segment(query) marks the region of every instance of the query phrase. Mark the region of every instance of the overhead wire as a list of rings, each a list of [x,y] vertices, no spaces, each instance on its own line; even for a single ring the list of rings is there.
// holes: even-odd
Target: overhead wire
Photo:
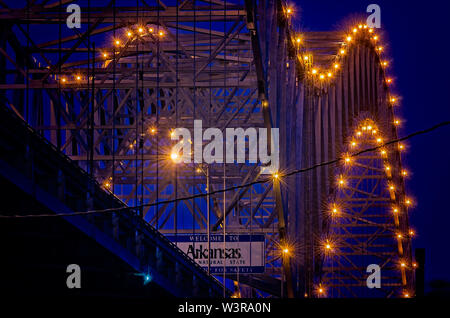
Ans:
[[[125,206],[117,208],[111,208],[95,210],[61,213],[56,212],[52,214],[28,214],[0,215],[0,219],[11,218],[27,218],[50,217],[70,216],[85,215],[101,213],[109,213],[128,210],[140,209],[144,207],[150,207],[165,204],[175,203],[179,201],[191,200],[230,191],[237,190],[258,184],[261,184],[269,182],[273,180],[273,176],[269,176],[262,179],[239,185],[228,187],[229,188],[215,190],[208,193],[200,193],[189,196],[150,203],[143,204],[139,206]],[[419,135],[424,135],[442,127],[450,125],[450,121],[443,121],[428,128],[414,132],[406,136],[388,141],[375,147],[367,148],[352,154],[326,161],[304,168],[297,169],[284,173],[278,175],[282,178],[313,170],[325,166],[344,161],[346,156],[355,157],[370,152],[375,151],[389,145],[401,142],[412,138]]]

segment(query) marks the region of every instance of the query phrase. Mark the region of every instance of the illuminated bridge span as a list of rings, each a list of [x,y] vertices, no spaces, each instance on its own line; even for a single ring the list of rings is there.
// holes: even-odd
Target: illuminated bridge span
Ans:
[[[347,297],[408,297],[414,295],[414,265],[411,254],[412,231],[408,224],[408,208],[412,201],[406,197],[404,180],[407,175],[401,164],[403,144],[386,142],[396,139],[399,120],[393,112],[400,99],[391,93],[392,79],[387,76],[388,61],[384,58],[379,31],[360,24],[341,32],[295,32],[293,25],[295,10],[282,1],[245,0],[225,1],[137,1],[135,6],[118,1],[77,2],[81,7],[81,29],[67,29],[66,5],[75,1],[36,1],[28,7],[0,9],[1,36],[0,41],[0,93],[2,104],[28,123],[35,133],[45,138],[99,183],[72,199],[87,202],[100,185],[122,201],[113,203],[132,207],[134,215],[148,226],[180,243],[190,234],[245,235],[252,239],[264,236],[263,271],[234,273],[226,268],[216,277],[235,281],[234,296]],[[179,126],[193,130],[194,120],[202,120],[203,128],[217,128],[225,134],[226,128],[279,128],[280,169],[269,178],[261,173],[261,163],[180,163],[171,136]],[[369,289],[366,284],[367,268],[372,263],[381,268],[381,289]],[[102,222],[103,213],[89,215],[91,222]],[[81,205],[78,210],[92,210],[94,205]]]

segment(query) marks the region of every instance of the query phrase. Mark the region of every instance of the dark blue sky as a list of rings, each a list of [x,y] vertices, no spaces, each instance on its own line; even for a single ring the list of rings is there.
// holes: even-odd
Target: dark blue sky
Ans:
[[[372,3],[378,4],[381,8],[382,27],[387,38],[388,54],[392,59],[390,72],[396,80],[395,91],[402,96],[401,116],[405,122],[400,132],[402,136],[428,127],[445,120],[450,120],[449,94],[450,90],[450,60],[447,56],[447,52],[450,47],[450,28],[449,24],[450,2],[433,0],[420,3],[411,1],[392,1],[310,0],[296,0],[295,6],[301,8],[298,24],[306,31],[323,31],[334,30],[344,24],[356,14],[365,14],[367,6]],[[429,134],[416,137],[407,142],[408,148],[404,162],[412,174],[407,183],[407,190],[417,202],[416,208],[412,210],[411,223],[418,235],[414,241],[414,247],[426,247],[426,280],[443,279],[450,281],[450,193],[449,189],[450,173],[450,127],[446,127]]]

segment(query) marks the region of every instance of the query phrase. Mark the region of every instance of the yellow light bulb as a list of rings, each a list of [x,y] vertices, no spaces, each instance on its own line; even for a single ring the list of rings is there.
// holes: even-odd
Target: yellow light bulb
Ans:
[[[159,34],[159,36],[162,36],[160,37],[164,36],[164,32],[162,31],[160,31]]]
[[[341,49],[340,52],[340,54],[344,54],[347,52],[343,49]]]
[[[301,42],[301,38],[298,37],[296,40],[297,43],[300,43]]]
[[[319,79],[324,79],[325,76],[322,74],[321,73],[319,77],[321,78]]]
[[[128,37],[131,37],[132,35],[133,34],[129,31],[127,34]]]
[[[335,69],[339,69],[339,64],[337,63],[335,63],[334,66]]]
[[[143,33],[143,31],[144,31],[142,27],[141,27],[138,29],[139,33]]]
[[[317,69],[312,69],[312,74],[317,74],[318,70],[317,72]]]
[[[172,154],[171,152],[171,158],[174,162],[178,160],[179,157],[177,153],[173,152]]]
[[[116,40],[115,43],[116,45],[120,45],[120,41],[118,40]]]
[[[328,77],[332,77],[334,75],[330,72],[328,72],[327,75]]]
[[[351,42],[352,41],[352,37],[351,36],[347,36],[346,40],[347,42]]]

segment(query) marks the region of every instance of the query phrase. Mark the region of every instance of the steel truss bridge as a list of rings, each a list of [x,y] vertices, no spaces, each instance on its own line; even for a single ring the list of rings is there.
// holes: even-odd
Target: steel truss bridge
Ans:
[[[378,31],[358,22],[348,29],[334,32],[299,32],[294,29],[295,11],[282,0],[86,1],[58,1],[38,0],[22,5],[1,4],[0,13],[0,98],[2,104],[28,123],[36,135],[43,137],[96,181],[83,193],[77,193],[73,199],[81,202],[79,209],[93,210],[93,198],[100,187],[125,205],[135,208],[133,213],[160,233],[169,235],[242,233],[266,235],[265,272],[261,274],[227,274],[226,278],[239,282],[234,295],[306,297],[402,297],[414,295],[414,264],[411,253],[412,232],[408,223],[408,209],[411,203],[405,192],[406,171],[402,167],[402,144],[384,142],[396,139],[399,122],[394,113],[399,100],[393,95]],[[280,168],[271,180],[261,173],[261,164],[179,163],[173,162],[171,132],[178,127],[193,128],[194,120],[202,120],[203,128],[214,127],[225,133],[227,128],[279,128]],[[67,6],[73,3],[81,5],[81,29],[67,28]],[[368,289],[366,267],[375,263],[381,267],[381,289]],[[91,221],[102,217],[92,213]],[[322,164],[337,158],[338,163]],[[140,253],[126,244],[135,253]]]

